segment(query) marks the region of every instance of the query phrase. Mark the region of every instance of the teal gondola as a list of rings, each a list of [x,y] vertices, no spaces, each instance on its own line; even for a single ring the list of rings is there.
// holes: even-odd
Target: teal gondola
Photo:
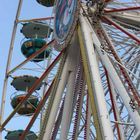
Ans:
[[[18,114],[22,115],[26,115],[30,116],[35,112],[37,107],[39,103],[39,100],[37,96],[33,95],[32,95],[27,99],[28,100],[24,102],[22,106],[21,106],[17,112]],[[15,109],[18,105],[24,98],[26,95],[27,94],[23,94],[21,95],[17,95],[12,98],[11,103],[12,107]]]
[[[16,131],[12,131],[8,132],[6,136],[5,135],[5,139],[10,140],[20,140],[21,135],[23,134],[24,130],[14,130]],[[37,137],[35,133],[31,131],[29,131],[26,136],[25,139],[28,140],[37,140]]]
[[[21,51],[26,58],[30,57],[31,55],[35,53],[43,47],[46,43],[46,42],[45,40],[40,38],[35,38],[37,39],[30,39],[24,42],[21,47]],[[48,47],[46,50],[41,53],[31,60],[31,61],[38,62],[45,60],[43,59],[49,57],[49,55],[51,51],[50,47],[49,49]]]
[[[55,6],[54,5],[55,0],[37,0],[37,2],[44,6],[49,7]]]

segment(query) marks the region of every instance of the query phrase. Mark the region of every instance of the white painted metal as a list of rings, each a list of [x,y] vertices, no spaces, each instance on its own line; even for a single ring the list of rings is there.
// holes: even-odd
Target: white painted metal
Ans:
[[[62,76],[61,76],[59,84],[57,89],[56,94],[53,105],[52,106],[52,107],[48,121],[48,122],[45,132],[43,139],[44,140],[49,140],[50,136],[51,136],[51,132],[52,132],[55,121],[56,116],[58,111],[59,106],[62,96],[64,89],[68,80],[70,75],[71,75],[71,72],[76,65],[75,63],[76,61],[74,60],[77,60],[78,55],[76,55],[77,51],[75,51],[75,46],[73,45],[71,46],[70,46],[68,55],[66,59],[66,61],[64,65],[63,71],[62,72]]]
[[[133,140],[140,140],[140,130],[135,136]]]
[[[91,30],[92,31],[88,26],[88,25],[85,20],[83,16],[80,16],[80,22],[82,29],[82,34],[84,39],[86,52],[87,54],[88,61],[89,67],[90,72],[92,81],[92,87],[94,88],[95,94],[94,94],[96,102],[95,100],[95,102],[97,106],[98,115],[101,128],[102,134],[103,139],[106,140],[113,140],[113,132],[111,127],[111,123],[109,119],[109,115],[107,110],[106,103],[104,95],[104,93],[102,85],[99,71],[98,64],[95,51],[93,45],[92,34]]]
[[[136,126],[139,131],[140,129],[140,117],[137,111],[133,112],[132,108],[130,106],[129,101],[130,103],[130,98],[123,84],[119,78],[116,71],[115,70],[110,61],[107,55],[105,53],[103,56],[101,49],[97,45],[96,43],[96,48],[99,54],[102,61],[108,72],[110,77],[113,82],[114,86],[117,88],[118,92],[118,93],[121,97],[122,98],[125,105],[128,111],[130,116],[131,116],[131,118]],[[94,37],[96,36],[94,34],[93,37],[96,40]]]
[[[80,18],[85,25],[85,28],[88,28],[88,34],[92,34],[92,38],[93,40],[94,46],[96,49],[99,55],[102,62],[106,68],[108,72],[110,79],[112,80],[113,84],[118,91],[118,93],[121,97],[128,111],[130,116],[134,123],[137,129],[140,131],[140,117],[137,111],[137,110],[133,112],[132,108],[131,108],[129,103],[130,101],[130,97],[129,97],[127,92],[117,73],[112,64],[110,61],[110,60],[105,52],[103,53],[100,47],[101,45],[101,44],[95,33],[90,25],[89,25],[87,20],[82,17],[83,18]]]
[[[79,59],[76,59],[79,58],[79,54],[80,52],[78,46],[78,45],[73,46],[76,48],[73,48],[77,50],[77,58],[76,57],[75,61],[73,65],[73,68],[71,67],[72,68],[70,72],[69,79],[67,86],[67,90],[65,99],[63,113],[62,120],[61,129],[60,140],[66,140],[67,138],[68,133],[70,126],[71,121],[71,117],[73,113],[73,101],[74,87],[76,75],[77,70],[78,66]]]
[[[40,129],[41,129],[44,117],[43,116],[45,115],[45,111],[43,110],[42,109],[41,114],[40,125]],[[45,68],[46,62],[45,60],[44,64],[44,68],[47,69],[51,63],[51,59],[52,55],[50,55],[47,62],[47,66]],[[42,93],[42,98],[45,94],[45,92],[47,88],[47,85],[44,85]],[[47,84],[49,81],[48,75],[44,80]]]
[[[138,15],[140,17],[140,14],[139,14],[135,12],[128,13],[126,12],[118,12],[120,13],[115,14],[117,13],[110,13],[110,16],[116,20],[117,22],[118,20],[118,24],[120,21],[120,24],[125,25],[127,28],[127,26],[130,27],[134,28],[134,27],[139,30],[140,28],[140,18],[138,18]]]
[[[1,104],[0,111],[0,125],[2,124],[3,120],[5,107],[6,97],[7,88],[8,80],[8,75],[7,75],[10,69],[11,62],[12,56],[14,46],[15,36],[16,38],[17,25],[17,21],[20,15],[22,5],[23,1],[24,0],[19,0],[18,8],[17,11],[15,20],[13,29],[12,34],[10,45],[9,51],[7,64],[6,69],[4,82],[2,94]],[[0,140],[2,140],[2,133],[0,129]]]
[[[67,92],[66,94],[64,106],[62,119],[61,130],[59,130],[63,133],[60,134],[60,140],[66,140],[67,138],[67,136],[69,129],[71,121],[70,118],[71,120],[72,111],[73,95],[73,89],[74,85],[75,75],[73,74],[76,74],[72,72],[69,77],[69,80],[67,86],[68,86],[67,88]]]
[[[82,75],[78,90],[79,93],[77,94],[79,94],[78,97],[76,108],[76,112],[75,116],[76,114],[74,122],[75,123],[74,126],[75,124],[73,131],[72,139],[77,140],[81,132],[79,129],[80,127],[80,122],[82,113],[82,109],[83,101],[85,93],[85,81],[83,81],[83,77]]]
[[[62,74],[58,87],[57,92],[56,90],[56,94],[53,105],[52,106],[52,107],[49,117],[47,125],[43,139],[44,140],[49,139],[51,135],[51,134],[55,121],[58,109],[59,109],[59,106],[62,96],[67,80],[69,76],[68,70],[67,69],[68,65],[68,61],[66,61]]]
[[[140,38],[136,35],[132,33],[130,33],[127,29],[115,22],[110,18],[108,16],[108,18],[111,22],[115,24],[119,27],[122,27],[120,28],[124,30],[123,31],[127,32],[137,39],[138,41],[139,39]],[[126,18],[126,20],[127,20],[127,19]],[[138,47],[138,46],[137,45],[137,47]]]
[[[112,96],[113,94],[113,99],[115,107],[117,117],[117,121],[120,122],[121,122],[120,117],[119,110],[117,104],[116,94],[113,83],[112,82],[110,78],[109,79],[111,88]],[[118,123],[120,132],[121,140],[125,140],[126,139],[124,133],[124,129],[123,131],[122,125],[119,125]]]
[[[88,108],[87,121],[87,125],[86,136],[86,140],[90,140],[90,128],[91,114],[91,105],[90,107],[91,104],[89,99],[88,102]]]

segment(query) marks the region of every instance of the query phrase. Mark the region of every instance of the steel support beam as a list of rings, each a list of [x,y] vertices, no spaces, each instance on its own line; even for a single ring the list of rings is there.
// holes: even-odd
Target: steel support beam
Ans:
[[[77,50],[77,54],[76,54],[78,58],[79,59],[74,60],[76,61],[75,64],[75,68],[74,66],[70,74],[69,79],[67,86],[67,91],[64,104],[64,107],[62,119],[61,129],[60,132],[61,130],[60,136],[60,140],[66,140],[67,138],[67,137],[69,130],[71,121],[71,117],[73,113],[72,114],[73,108],[71,107],[75,107],[73,105],[74,88],[73,88],[75,83],[77,68],[78,68],[78,64],[80,55],[80,51],[77,44],[76,46],[75,44],[75,49]]]
[[[16,15],[13,29],[12,34],[10,45],[8,57],[6,69],[4,82],[2,96],[0,111],[0,126],[2,125],[4,114],[5,105],[6,95],[7,90],[8,78],[8,72],[10,68],[11,64],[11,62],[13,51],[16,34],[17,28],[17,22],[16,22],[18,19],[19,18],[22,6],[23,0],[19,0],[18,8],[17,11]],[[2,133],[0,129],[0,140],[2,140]]]
[[[92,32],[92,33],[90,32],[89,31],[89,35],[91,33],[92,35],[93,43],[94,43],[94,47],[95,47],[102,62],[108,72],[109,76],[113,83],[113,84],[118,91],[118,93],[121,97],[124,103],[124,104],[126,107],[130,116],[134,123],[137,129],[140,131],[140,117],[138,112],[137,111],[137,110],[133,112],[132,108],[131,108],[129,103],[131,99],[130,98],[124,86],[117,73],[110,60],[105,52],[103,54],[101,47],[100,49],[101,45],[101,44],[99,40],[96,35],[96,34],[93,30],[91,26],[88,23],[88,21],[85,21],[87,25],[88,25],[91,27],[89,27]]]
[[[85,127],[84,140],[89,140],[90,138],[90,130],[91,116],[91,108],[90,104],[91,104],[89,99],[88,90],[87,93],[87,99],[86,110],[86,114]]]
[[[26,96],[25,97],[18,105],[8,117],[2,124],[0,127],[0,130],[2,130],[7,124],[16,113],[22,105],[30,96],[35,90],[39,83],[43,81],[48,74],[60,59],[62,54],[63,54],[64,50],[61,51],[61,52],[57,57],[46,70],[38,80],[36,80],[36,81],[33,85],[28,91]]]
[[[23,20],[25,19],[21,20],[17,20],[18,23],[25,22],[40,21],[45,20],[50,20],[55,18],[53,17],[48,17],[46,18],[38,18]]]
[[[131,33],[130,33],[124,28],[110,19],[110,18],[104,16],[104,17],[101,18],[105,21],[108,21],[106,22],[112,25],[118,29],[119,30],[126,34],[126,35],[135,41],[139,44],[140,44],[140,39],[135,35]]]
[[[54,79],[51,84],[49,88],[45,94],[43,98],[38,105],[38,107],[37,107],[35,112],[30,122],[21,136],[20,140],[25,140],[25,138],[32,126],[39,114],[41,110],[48,98],[48,97],[50,94],[54,84],[55,79]]]
[[[66,59],[60,80],[59,84],[58,85],[56,93],[52,107],[49,117],[47,125],[43,139],[44,140],[49,140],[52,132],[55,121],[59,106],[64,90],[67,83],[69,79],[69,77],[71,74],[71,73],[75,67],[76,64],[75,63],[78,58],[77,59],[78,54],[77,56],[77,51],[75,51],[75,46],[72,42],[72,46],[69,47],[68,55]]]
[[[113,134],[112,128],[111,127],[111,123],[109,119],[109,115],[107,110],[106,103],[104,95],[103,87],[102,86],[100,74],[98,66],[98,62],[96,57],[96,53],[94,48],[93,45],[94,41],[92,39],[92,33],[90,28],[89,28],[87,23],[84,17],[82,16],[80,16],[80,23],[82,31],[82,33],[85,45],[85,48],[87,56],[87,60],[89,67],[91,79],[92,87],[94,89],[95,95],[94,93],[95,98],[95,102],[97,109],[99,120],[99,121],[101,128],[102,136],[103,140],[112,140],[114,139]]]
[[[54,40],[53,40],[48,43],[49,44],[44,45],[41,49],[34,53],[24,61],[14,68],[12,70],[8,71],[7,75],[8,74],[9,75],[16,71],[16,70],[20,68],[25,64],[35,57],[41,53],[51,45],[52,45],[53,42],[54,44]]]
[[[115,110],[116,110],[116,117],[118,118],[116,120],[118,120],[118,122],[121,122],[120,114],[121,113],[117,105],[117,97],[116,96],[118,96],[116,95],[116,91],[115,92],[114,86],[111,80],[109,77],[110,87],[112,92],[112,97],[114,101]],[[126,138],[125,138],[124,130],[121,124],[118,123],[119,129],[120,129],[121,140],[125,140]],[[117,122],[116,122],[117,123]]]
[[[130,7],[126,8],[114,9],[105,9],[104,12],[107,13],[120,12],[126,11],[139,10],[140,8],[140,6],[136,6],[138,7]]]
[[[117,116],[116,110],[114,102],[114,99],[112,93],[113,95],[110,82],[107,70],[105,69],[104,68],[105,72],[106,78],[109,92],[112,106],[113,113],[115,121],[118,121]],[[119,128],[119,126],[116,122],[115,125],[115,126],[117,130],[118,140],[122,140],[121,137],[121,132]]]

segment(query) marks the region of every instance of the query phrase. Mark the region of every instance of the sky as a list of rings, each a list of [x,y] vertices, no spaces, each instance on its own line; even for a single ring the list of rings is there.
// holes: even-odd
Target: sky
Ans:
[[[14,19],[17,5],[18,0],[13,0],[16,2],[12,4],[11,3],[10,5],[8,0],[6,0],[4,1],[0,4],[0,20],[1,18],[0,26],[1,24],[0,31],[0,39],[2,43],[1,43],[0,58],[1,61],[0,66],[1,67],[0,74],[0,80],[1,82],[0,87],[1,92],[2,90],[3,82],[4,78],[7,59],[8,54],[8,50],[10,42],[11,35],[13,24]]]
[[[6,66],[8,55],[9,48],[10,44],[12,31],[14,23],[16,13],[19,0],[14,0],[10,1],[8,0],[2,0],[0,6],[0,39],[1,43],[0,56],[0,92],[0,104],[1,102],[2,92],[4,79]],[[52,8],[47,8],[37,3],[36,0],[23,0],[23,4],[21,12],[21,15],[19,19],[29,19],[36,18],[47,17],[52,15]],[[24,56],[22,55],[20,51],[21,43],[24,38],[24,37],[20,32],[20,30],[22,26],[23,25],[19,24],[17,29],[16,38],[15,42],[14,47],[13,55],[11,63],[11,68],[12,68],[24,60],[25,60]],[[10,83],[8,86],[6,101],[6,107],[5,116],[7,116],[12,110],[11,106],[10,105],[10,97],[15,91],[10,87]],[[22,129],[23,126],[24,128],[23,122],[22,125],[20,119],[15,119],[15,121],[11,122],[8,126],[9,128]],[[16,126],[15,124],[16,121]]]

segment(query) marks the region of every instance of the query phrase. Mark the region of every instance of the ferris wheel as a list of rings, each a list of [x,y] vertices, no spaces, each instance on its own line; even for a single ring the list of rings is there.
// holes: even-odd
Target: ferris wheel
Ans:
[[[55,0],[36,0],[36,4],[38,4],[52,10],[52,16],[41,18],[19,20],[23,0],[19,0],[19,3],[13,30],[3,89],[0,117],[0,139],[15,140],[105,140],[140,140],[140,0]],[[13,51],[16,38],[16,33],[19,27],[22,38],[20,41],[21,46],[20,49],[21,53],[15,56]],[[21,63],[13,62],[12,57],[16,57],[22,55]],[[14,92],[7,95],[9,90]],[[12,108],[8,109],[7,104]],[[4,114],[8,111],[8,115]],[[16,124],[13,126],[10,124]]]

